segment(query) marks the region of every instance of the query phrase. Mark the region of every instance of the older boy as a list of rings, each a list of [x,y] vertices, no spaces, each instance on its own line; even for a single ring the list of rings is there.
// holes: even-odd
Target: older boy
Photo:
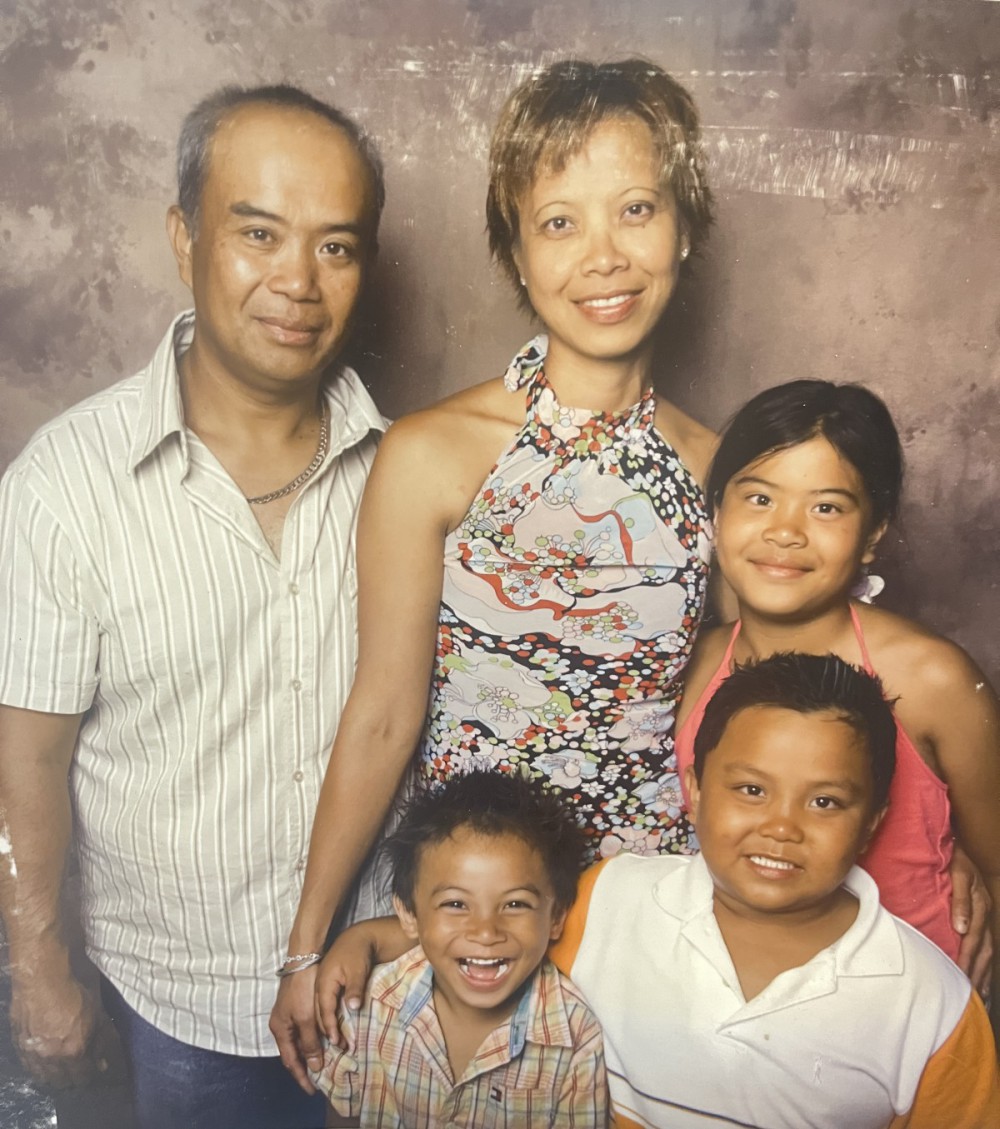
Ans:
[[[547,946],[559,936],[575,893],[583,845],[581,833],[559,801],[519,777],[478,771],[415,799],[387,846],[393,872],[394,907],[406,936],[421,946],[376,971],[360,1014],[342,1011],[341,1023],[356,1053],[349,1055],[331,1044],[321,1070],[311,1077],[341,1115],[359,1117],[361,1126],[426,1127],[599,1129],[607,1124],[606,1076],[600,1027],[582,997],[545,958]]]
[[[589,872],[553,957],[581,988],[603,1025],[617,1129],[638,1126],[884,1129],[986,1129],[1000,1125],[1000,1094],[989,1019],[968,981],[932,943],[880,907],[874,882],[853,863],[883,816],[894,762],[894,723],[877,681],[831,656],[782,655],[735,671],[707,706],[688,780],[702,855],[694,859],[621,857]]]

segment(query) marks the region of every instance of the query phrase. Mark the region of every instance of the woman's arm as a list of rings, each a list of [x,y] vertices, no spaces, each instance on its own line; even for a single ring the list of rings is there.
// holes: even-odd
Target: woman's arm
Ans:
[[[719,436],[666,399],[657,397],[656,426],[662,436],[675,450],[697,483],[704,488],[706,483],[710,466],[719,442]]]
[[[329,925],[382,826],[419,737],[426,713],[442,586],[443,544],[451,516],[449,508],[454,496],[452,457],[437,439],[428,412],[393,425],[383,441],[362,502],[358,526],[359,659],[354,683],[341,719],[316,810],[302,895],[288,945],[289,955],[322,951]],[[319,1066],[323,1054],[314,1005],[315,967],[282,978],[270,1024],[283,1061],[305,1090],[312,1090],[304,1065]]]
[[[937,638],[929,644],[920,664],[917,684],[907,691],[897,708],[909,729],[909,717],[916,712],[921,727],[910,732],[924,732],[929,736],[940,774],[948,785],[956,835],[980,871],[992,900],[990,927],[995,952],[1000,934],[1000,705],[984,675],[959,647]],[[1000,1000],[1000,967],[994,962],[992,989],[993,1001]],[[994,1032],[1000,1032],[1000,1008],[993,1009]]]

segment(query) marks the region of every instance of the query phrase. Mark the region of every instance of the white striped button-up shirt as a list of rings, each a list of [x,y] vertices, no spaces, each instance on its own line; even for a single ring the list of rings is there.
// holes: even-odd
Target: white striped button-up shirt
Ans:
[[[71,772],[88,954],[138,1012],[158,1029],[187,1043],[228,1053],[257,1055],[277,1053],[267,1028],[279,964],[300,893],[313,815],[336,725],[351,685],[356,656],[354,529],[358,504],[384,422],[354,371],[344,367],[326,386],[332,444],[323,468],[301,488],[285,520],[280,561],[274,556],[238,486],[183,421],[176,358],[191,340],[193,315],[178,317],[145,370],[72,408],[40,431],[7,472],[0,493],[0,703],[43,712],[84,715]]]

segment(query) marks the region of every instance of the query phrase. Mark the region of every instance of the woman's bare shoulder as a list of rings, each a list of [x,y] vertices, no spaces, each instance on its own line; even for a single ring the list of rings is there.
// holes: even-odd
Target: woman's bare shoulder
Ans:
[[[433,505],[449,529],[459,522],[497,460],[516,434],[524,415],[522,399],[505,391],[502,380],[496,379],[462,390],[435,404],[402,417],[389,428],[381,443],[372,477],[374,481],[418,491],[426,498],[434,498]]]
[[[678,453],[686,466],[699,484],[704,485],[707,479],[708,471],[718,443],[718,435],[666,399],[657,398],[656,424],[659,431]]]
[[[874,668],[884,681],[889,693],[905,693],[911,700],[926,694],[932,695],[967,687],[970,681],[983,678],[979,669],[964,649],[959,645],[918,622],[883,608],[860,604],[857,610]]]
[[[462,446],[472,429],[475,439],[481,438],[480,432],[498,427],[516,427],[523,417],[523,406],[517,403],[518,398],[507,392],[501,378],[494,378],[456,392],[429,406],[403,416],[394,422],[387,434],[397,446],[406,445],[438,444],[446,440],[450,446]]]
[[[453,393],[431,405],[400,418],[393,427],[401,426],[407,436],[429,436],[436,440],[446,434],[451,441],[460,440],[470,427],[477,432],[497,428],[517,428],[524,419],[524,400],[519,394],[507,391],[501,378],[493,378]]]

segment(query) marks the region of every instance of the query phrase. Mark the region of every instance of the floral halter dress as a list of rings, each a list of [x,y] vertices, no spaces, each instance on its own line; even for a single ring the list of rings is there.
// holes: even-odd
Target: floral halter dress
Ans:
[[[428,719],[418,760],[417,781],[424,785],[475,769],[526,772],[563,796],[586,828],[591,860],[626,851],[643,854],[696,849],[683,809],[671,737],[679,684],[702,612],[708,573],[711,530],[702,494],[678,456],[654,428],[655,400],[652,389],[629,411],[597,414],[560,405],[544,375],[545,336],[534,339],[513,361],[504,380],[510,392],[526,391],[526,422],[490,473],[460,525],[446,539],[443,591]]]

